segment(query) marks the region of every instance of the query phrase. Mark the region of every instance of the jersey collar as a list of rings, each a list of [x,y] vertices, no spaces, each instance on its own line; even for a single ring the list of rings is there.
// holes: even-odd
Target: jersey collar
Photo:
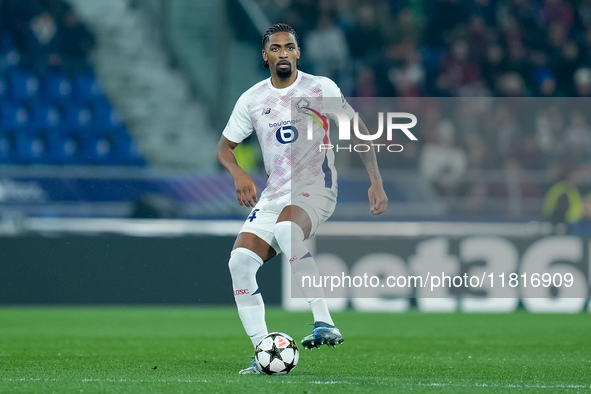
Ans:
[[[299,70],[297,70],[297,76],[295,82],[290,85],[284,88],[278,88],[274,87],[271,81],[271,77],[268,78],[267,83],[270,89],[277,92],[283,93],[288,91],[297,85],[300,81],[302,77],[303,73]]]

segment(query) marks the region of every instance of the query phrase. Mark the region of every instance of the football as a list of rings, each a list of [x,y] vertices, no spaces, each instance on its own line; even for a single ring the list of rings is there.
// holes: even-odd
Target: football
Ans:
[[[255,352],[255,360],[262,371],[269,375],[276,375],[287,374],[297,365],[299,358],[299,350],[294,340],[288,334],[277,332],[271,332],[257,345]]]

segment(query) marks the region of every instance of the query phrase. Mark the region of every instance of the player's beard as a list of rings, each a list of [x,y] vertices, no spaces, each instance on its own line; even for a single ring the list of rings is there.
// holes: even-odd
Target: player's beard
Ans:
[[[287,79],[292,76],[293,70],[292,65],[285,69],[281,69],[278,64],[276,68],[277,77],[281,79]]]

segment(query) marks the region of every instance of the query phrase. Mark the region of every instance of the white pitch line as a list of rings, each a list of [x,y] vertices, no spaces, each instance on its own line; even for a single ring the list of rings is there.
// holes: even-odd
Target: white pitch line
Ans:
[[[493,384],[485,383],[463,384],[434,382],[424,383],[420,382],[418,383],[401,383],[405,386],[451,387],[465,387],[463,388],[476,387],[505,388],[508,389],[514,388],[537,389],[591,389],[591,385],[569,384],[565,385],[559,384],[554,385],[532,384]],[[155,382],[173,383],[171,382],[190,383],[211,383],[215,381],[205,379],[201,380],[184,379],[168,380],[163,379],[149,380],[151,379],[142,380],[122,378],[118,379],[104,378],[86,378],[79,381],[82,382],[128,382],[132,383]],[[35,382],[39,381],[50,382],[56,382],[58,379],[41,378],[0,378],[0,382],[10,383],[11,382]],[[329,385],[339,384],[352,385],[356,384],[349,381],[340,381],[330,380],[326,381],[316,380],[314,381],[308,381],[308,384]],[[282,380],[283,383],[302,383],[302,382],[290,380],[286,381]],[[237,383],[239,380],[228,380],[224,383]],[[60,379],[58,380],[64,382],[72,382],[68,379]],[[276,381],[267,380],[271,382],[275,383]],[[380,382],[377,384],[384,384],[384,382]],[[401,385],[398,381],[397,385]],[[360,384],[365,384],[361,381]]]
[[[499,384],[475,383],[471,385],[462,384],[446,383],[418,383],[415,385],[425,386],[448,387],[480,387],[503,388],[516,388],[539,389],[591,389],[591,386],[570,384],[571,385],[539,385],[517,384]]]

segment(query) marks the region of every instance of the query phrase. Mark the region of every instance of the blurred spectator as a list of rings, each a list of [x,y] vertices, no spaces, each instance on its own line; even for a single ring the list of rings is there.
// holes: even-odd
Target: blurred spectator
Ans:
[[[506,15],[501,21],[501,41],[511,69],[521,73],[524,71],[524,63],[526,59],[527,50],[521,28],[516,18],[512,15]]]
[[[452,94],[457,95],[462,87],[469,85],[477,81],[479,77],[479,67],[472,61],[468,44],[465,40],[460,39],[455,41],[449,51],[443,57],[440,65],[441,73],[445,75],[447,79],[449,88]]]
[[[523,173],[523,169],[519,160],[515,157],[509,157],[504,160],[503,167],[504,173],[502,182],[497,182],[492,186],[490,191],[492,195],[498,198],[502,198],[502,201],[506,202],[505,206],[498,208],[502,211],[511,216],[516,216],[526,211],[534,211],[538,208],[527,203],[534,198],[540,198],[542,194],[537,183],[525,177]]]
[[[485,170],[493,168],[493,159],[490,155],[490,153],[484,141],[480,135],[475,133],[470,136],[468,143],[468,153],[467,157],[468,163],[468,167],[472,170]]]
[[[494,158],[497,168],[503,165],[504,158],[509,157],[514,155],[514,150],[520,138],[519,134],[520,130],[518,122],[515,115],[514,110],[511,106],[515,104],[515,99],[497,101],[497,105],[492,109],[489,121],[485,126],[486,136],[486,140],[491,150],[491,154],[497,156]]]
[[[564,132],[564,137],[565,152],[567,152],[569,157],[574,163],[581,164],[588,162],[591,162],[591,129],[589,126],[586,116],[582,113],[573,113]]]
[[[480,59],[484,58],[491,43],[491,35],[482,17],[476,16],[472,16],[469,23],[467,34],[470,52],[474,54],[475,59]]]
[[[58,68],[70,74],[75,74],[83,71],[87,71],[91,68],[88,62],[88,55],[95,45],[95,39],[93,33],[85,26],[69,3],[63,0],[6,0],[1,3],[2,20],[4,24],[21,55],[23,66],[42,77],[50,70]]]
[[[575,96],[580,97],[591,97],[591,68],[583,67],[578,69],[575,73],[573,77]]]
[[[417,15],[412,13],[412,8],[404,7],[393,17],[387,14],[382,16],[390,19],[390,20],[394,19],[394,23],[388,23],[388,28],[383,29],[386,40],[391,43],[406,44],[410,45],[413,49],[418,46],[422,38],[422,31],[421,24]]]
[[[318,6],[315,0],[292,0],[289,8],[286,14],[286,22],[295,29],[303,43],[308,33],[315,27],[317,22]]]
[[[417,51],[408,56],[408,58],[401,67],[391,67],[388,73],[388,78],[394,87],[396,96],[401,97],[416,97],[421,96],[421,87],[424,81],[424,76],[425,74],[423,69],[420,55]]]
[[[320,15],[316,29],[309,32],[305,41],[305,61],[310,62],[310,71],[314,74],[325,76],[335,80],[344,73],[346,68],[349,64],[349,50],[344,33],[335,25],[334,16],[327,12]]]
[[[501,46],[495,43],[493,43],[487,48],[485,53],[483,53],[480,61],[480,65],[482,80],[489,88],[494,88],[500,76],[509,71],[505,55]]]
[[[497,0],[474,0],[470,6],[469,12],[472,16],[477,18],[481,20],[487,26],[492,27],[496,25],[496,17],[498,2]]]
[[[88,57],[90,53],[95,46],[96,42],[94,34],[84,25],[75,11],[71,10],[64,15],[63,28],[63,41],[62,52],[65,59],[67,71],[71,74],[82,73],[80,72],[88,71],[91,67],[88,61]]]
[[[423,147],[419,157],[419,170],[422,177],[429,181],[442,196],[449,197],[454,197],[458,195],[463,184],[465,175],[468,167],[468,159],[466,153],[455,144],[455,129],[453,124],[448,120],[443,119],[439,122],[435,140],[432,142],[427,142]]]
[[[526,93],[525,84],[523,79],[519,73],[513,72],[509,72],[499,76],[496,81],[495,86],[496,91],[498,96],[505,97],[523,97]]]
[[[58,25],[52,14],[48,11],[44,11],[40,15],[33,17],[24,32],[24,38],[22,50],[22,55],[24,64],[39,75],[44,75],[49,68],[56,68],[62,66],[62,56],[61,52],[63,47],[63,41],[62,33],[58,30]]]
[[[535,136],[532,134],[528,134],[523,138],[519,147],[517,151],[517,156],[520,163],[522,167],[526,170],[538,171],[546,169],[546,162],[544,161],[536,142]]]
[[[426,19],[428,23],[425,34],[425,41],[427,45],[434,46],[439,46],[444,45],[450,41],[450,33],[455,29],[462,26],[468,20],[469,14],[469,10],[464,1],[456,0],[432,0],[425,3]]]
[[[587,169],[583,166],[577,167],[571,163],[565,162],[562,167],[558,182],[553,185],[547,192],[545,196],[543,211],[545,219],[556,225],[561,232],[566,232],[563,226],[567,224],[572,224],[576,223],[582,219],[584,214],[584,204],[580,189],[579,189],[581,182],[584,178],[584,173]]]
[[[41,0],[41,4],[43,5],[44,10],[48,11],[61,23],[65,17],[69,12],[73,11],[73,9],[69,2],[64,0]]]
[[[252,143],[252,138],[246,143],[238,145],[234,151],[238,163],[245,171],[250,172],[258,171],[260,158],[258,154],[259,151],[254,147]]]
[[[541,24],[547,25],[551,23],[556,23],[562,25],[566,30],[570,30],[574,22],[574,11],[570,2],[563,0],[543,0],[542,2],[538,2],[539,6],[539,11],[537,14]]]
[[[351,52],[351,56],[355,59],[359,59],[366,63],[373,64],[378,58],[380,49],[383,43],[382,33],[378,25],[375,8],[368,3],[364,3],[358,10],[356,14],[356,21],[352,30],[348,33],[347,38]]]
[[[535,118],[535,131],[537,146],[547,162],[549,162],[561,156],[564,152],[564,147],[563,142],[559,137],[562,131],[564,124],[561,112],[556,106],[552,105],[538,112]]]
[[[561,92],[557,91],[556,79],[552,71],[547,68],[543,67],[536,70],[535,75],[535,91],[537,96],[542,97],[556,97],[561,96]]]
[[[377,90],[374,70],[371,67],[362,66],[358,69],[357,76],[355,86],[353,92],[354,96],[359,97],[375,97],[379,96]]]
[[[2,0],[0,7],[2,17],[3,25],[9,32],[18,48],[21,49],[25,46],[25,32],[30,26],[31,19],[39,15],[43,10],[43,8],[41,0],[30,0],[26,1],[20,0]]]
[[[562,58],[560,60],[555,66],[556,80],[557,85],[562,94],[566,96],[567,91],[572,93],[572,77],[580,65],[582,61],[579,47],[575,41],[568,41],[561,47],[561,54]]]

